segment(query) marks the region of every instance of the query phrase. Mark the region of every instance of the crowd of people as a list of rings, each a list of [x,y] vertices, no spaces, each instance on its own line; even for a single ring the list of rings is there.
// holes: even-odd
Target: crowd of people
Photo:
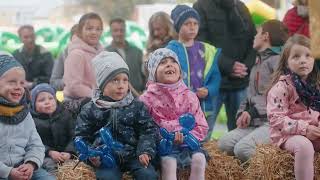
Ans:
[[[273,144],[292,153],[295,158],[294,169],[296,180],[312,180],[314,176],[314,152],[320,150],[319,140],[320,136],[319,119],[320,113],[320,73],[310,52],[309,27],[307,0],[298,0],[285,16],[283,22],[272,19],[255,28],[247,7],[243,2],[236,0],[197,0],[192,7],[185,5],[177,5],[170,14],[159,12],[153,14],[149,20],[149,36],[145,52],[131,45],[125,40],[126,28],[125,20],[120,18],[111,19],[109,23],[112,39],[111,45],[103,48],[99,41],[104,25],[102,18],[96,13],[85,13],[71,29],[70,43],[56,61],[44,47],[35,43],[34,26],[24,25],[17,30],[23,46],[12,54],[0,52],[0,179],[26,180],[31,179],[54,179],[58,164],[74,159],[79,153],[74,144],[74,139],[80,139],[92,148],[100,147],[103,143],[103,138],[98,134],[102,128],[107,128],[115,141],[121,144],[121,148],[112,148],[112,156],[117,163],[114,167],[105,166],[105,162],[100,156],[89,157],[87,163],[95,169],[97,179],[121,179],[123,172],[129,171],[135,179],[158,179],[160,174],[162,179],[168,180],[177,179],[177,169],[190,168],[190,180],[204,180],[206,163],[210,157],[201,144],[211,140],[214,125],[222,104],[226,107],[228,121],[227,125],[229,132],[218,140],[218,149],[245,162],[254,154],[257,144]],[[63,90],[64,98],[63,103],[57,100],[56,93]],[[185,123],[182,119],[187,114],[191,114],[193,121]],[[171,140],[162,134],[163,130],[170,133]]]

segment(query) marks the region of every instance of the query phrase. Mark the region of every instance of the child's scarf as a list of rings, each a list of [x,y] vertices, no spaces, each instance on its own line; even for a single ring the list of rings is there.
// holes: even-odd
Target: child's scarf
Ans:
[[[21,99],[21,102],[17,104],[18,103],[13,103],[6,100],[5,98],[1,97],[0,98],[0,122],[7,124],[18,124],[23,121],[26,117],[28,115],[29,111],[28,107],[26,103],[25,97],[24,96],[22,101]]]
[[[314,110],[320,112],[320,94],[319,90],[315,84],[307,80],[306,82],[302,81],[300,77],[295,73],[289,70],[288,69],[286,74],[290,74],[292,81],[299,96],[303,104],[309,108],[309,107]]]
[[[103,99],[102,91],[100,89],[96,89],[94,92],[94,96],[92,98],[93,103],[99,108],[103,108],[107,109],[112,108],[124,107],[129,105],[134,99],[133,95],[132,94],[130,90],[128,93],[122,100],[118,101],[109,101],[104,98]]]

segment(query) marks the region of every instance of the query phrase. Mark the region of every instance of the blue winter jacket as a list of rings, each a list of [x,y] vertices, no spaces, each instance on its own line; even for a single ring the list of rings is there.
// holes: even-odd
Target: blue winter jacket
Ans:
[[[218,66],[218,59],[221,53],[221,49],[208,44],[203,42],[204,47],[205,53],[204,61],[205,59],[205,68],[203,78],[203,83],[204,87],[208,89],[208,96],[203,99],[199,99],[201,104],[202,109],[207,116],[213,112],[213,97],[218,95],[220,86],[221,77]],[[186,85],[190,88],[190,66],[186,48],[183,44],[175,40],[171,40],[166,48],[173,50],[177,55],[179,59],[183,73],[183,79]]]

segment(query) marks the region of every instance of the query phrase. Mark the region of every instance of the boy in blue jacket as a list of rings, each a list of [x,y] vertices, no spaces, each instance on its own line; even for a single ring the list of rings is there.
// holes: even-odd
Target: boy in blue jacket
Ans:
[[[213,100],[218,95],[219,91],[221,76],[218,67],[217,60],[222,50],[217,48],[206,43],[195,40],[199,29],[200,17],[196,10],[186,5],[178,5],[171,11],[171,17],[174,23],[174,27],[178,33],[179,41],[174,40],[170,41],[167,47],[175,52],[178,56],[181,66],[183,79],[185,83],[190,89],[196,93],[200,101],[202,109],[205,113],[209,127],[208,135],[205,140],[209,140],[210,139],[215,121],[213,114],[214,107],[213,106]]]

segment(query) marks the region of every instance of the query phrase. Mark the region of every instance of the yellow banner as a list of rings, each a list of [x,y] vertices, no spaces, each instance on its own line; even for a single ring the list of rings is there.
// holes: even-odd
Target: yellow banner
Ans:
[[[320,58],[320,0],[309,0],[309,8],[310,26],[311,44],[311,49],[312,53],[315,58]]]

